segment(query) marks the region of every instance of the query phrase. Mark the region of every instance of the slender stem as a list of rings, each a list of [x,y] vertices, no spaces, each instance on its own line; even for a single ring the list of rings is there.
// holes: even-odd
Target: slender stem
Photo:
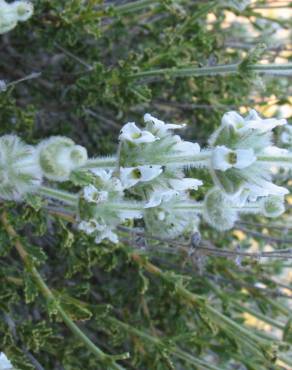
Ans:
[[[166,165],[177,165],[181,166],[182,165],[187,166],[185,165],[197,167],[199,166],[202,167],[207,167],[209,164],[209,162],[211,151],[203,151],[195,155],[176,155],[170,156],[160,157],[157,159],[157,164]]]
[[[204,297],[191,292],[179,283],[176,287],[176,292],[183,298],[190,303],[197,306],[204,308],[214,319],[219,326],[227,326],[231,330],[238,333],[241,333],[247,338],[255,343],[262,345],[267,345],[270,343],[252,333],[247,329],[228,317],[219,312],[219,311],[210,304],[209,305]],[[171,282],[169,275],[163,273],[163,271],[159,268],[146,260],[137,253],[132,253],[131,256],[133,260],[146,269],[150,273],[158,276],[167,282]]]
[[[285,326],[284,324],[280,323],[273,319],[259,312],[248,307],[244,306],[241,305],[237,302],[232,304],[236,310],[238,310],[243,313],[246,312],[257,318],[262,321],[267,323],[281,330],[284,330]]]
[[[127,3],[117,6],[115,6],[115,10],[120,14],[124,14],[129,13],[136,11],[141,10],[152,5],[156,5],[160,3],[159,2],[154,0],[139,0],[135,1]]]
[[[162,76],[167,75],[175,78],[180,77],[187,77],[194,76],[192,77],[205,76],[219,75],[232,74],[236,74],[240,72],[241,63],[236,63],[234,64],[203,67],[192,67],[176,68],[178,67],[156,69],[145,71],[138,72],[134,73],[129,76],[131,78],[136,79],[144,77],[149,77]],[[248,70],[268,74],[277,74],[281,73],[288,74],[292,74],[292,63],[288,63],[284,64],[256,64],[248,66]]]
[[[105,169],[113,169],[116,167],[117,161],[117,157],[115,156],[111,156],[107,157],[99,157],[88,160],[81,168],[84,169],[98,168]]]
[[[292,153],[290,153],[286,155],[273,156],[267,155],[258,155],[257,157],[257,161],[260,162],[273,164],[282,167],[292,167]]]
[[[44,186],[41,186],[37,191],[39,194],[45,197],[53,199],[58,200],[69,205],[71,205],[76,206],[77,204],[78,198],[76,194],[71,193],[61,190]]]
[[[180,211],[193,211],[198,213],[202,213],[203,209],[203,203],[201,202],[197,202],[185,201],[187,202],[182,202],[175,204],[172,208],[177,210]]]
[[[131,333],[142,338],[156,346],[163,346],[163,341],[159,338],[152,336],[149,334],[119,320],[114,318],[110,318],[110,321],[115,324],[124,329],[127,333]],[[176,356],[196,366],[200,369],[220,370],[221,369],[208,363],[203,360],[199,359],[184,351],[177,347],[172,347],[168,350]]]
[[[46,284],[37,270],[34,266],[29,255],[20,241],[18,235],[10,223],[9,223],[7,214],[4,210],[0,217],[3,225],[6,231],[13,241],[16,249],[18,252],[27,269],[33,277],[37,286],[48,302],[52,303],[62,318],[64,322],[67,326],[84,344],[102,363],[106,364],[110,364],[112,369],[122,370],[124,368],[119,365],[115,363],[111,356],[105,353],[92,342],[78,327],[70,318],[67,314],[62,308],[52,292]],[[120,357],[123,358],[128,357],[127,354]]]

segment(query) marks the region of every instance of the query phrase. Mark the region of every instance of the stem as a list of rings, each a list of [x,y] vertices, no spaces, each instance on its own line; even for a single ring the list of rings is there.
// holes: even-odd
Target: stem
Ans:
[[[202,202],[197,202],[185,201],[187,202],[183,202],[175,204],[172,208],[177,210],[180,211],[195,211],[198,213],[202,213],[204,207]]]
[[[246,312],[262,321],[267,323],[281,330],[284,330],[285,327],[284,324],[280,323],[273,319],[257,311],[245,306],[241,306],[241,305],[237,303],[233,303],[232,305],[233,305],[235,309],[240,311],[241,312]]]
[[[206,67],[192,67],[176,68],[178,67],[156,69],[134,73],[129,76],[130,78],[137,79],[143,77],[149,77],[162,76],[167,75],[175,78],[182,77],[188,77],[209,76],[231,74],[236,74],[240,72],[241,63],[234,63],[236,64],[231,64]],[[287,63],[285,64],[256,64],[248,66],[248,70],[266,74],[292,74],[292,63]]]
[[[116,168],[117,161],[117,157],[115,156],[110,156],[108,157],[99,157],[88,160],[82,167],[79,168],[84,169],[99,168],[103,169],[112,169]]]
[[[227,326],[228,330],[237,333],[237,338],[239,333],[243,334],[245,338],[250,340],[256,345],[258,344],[263,345],[267,345],[271,344],[267,341],[250,332],[250,331],[236,322],[230,318],[224,315],[206,301],[204,297],[191,292],[185,288],[180,284],[176,284],[176,292],[183,298],[191,304],[203,308],[211,315],[218,326],[223,327]],[[150,273],[158,276],[169,283],[172,282],[171,278],[160,269],[156,266],[146,260],[137,253],[132,253],[131,256],[133,260],[146,269]]]
[[[163,341],[159,338],[153,336],[129,325],[119,320],[114,318],[110,318],[110,321],[124,329],[126,333],[131,333],[150,342],[156,346],[163,347]],[[171,347],[168,351],[172,353],[176,356],[196,366],[200,369],[220,370],[220,368],[209,364],[203,360],[196,358],[190,354],[176,347]]]
[[[287,155],[276,156],[264,155],[258,155],[257,157],[257,161],[260,162],[266,163],[273,164],[280,167],[292,167],[292,153],[288,153]]]
[[[52,292],[46,284],[37,270],[34,266],[29,255],[20,241],[18,235],[8,220],[7,213],[4,211],[1,215],[1,221],[6,231],[13,241],[16,249],[18,252],[24,264],[27,269],[31,274],[35,281],[41,293],[42,293],[49,303],[53,303],[54,307],[55,307],[62,318],[64,322],[74,335],[76,335],[84,344],[99,360],[105,364],[110,364],[112,369],[123,370],[123,367],[115,363],[111,356],[105,353],[92,342],[79,328],[70,318],[60,305]],[[129,356],[126,355],[122,355],[121,358],[125,358]]]
[[[138,0],[136,1],[135,1],[117,6],[115,6],[115,10],[120,14],[124,14],[129,13],[136,11],[141,10],[152,5],[156,5],[160,3],[159,2],[154,0]]]
[[[195,155],[175,155],[171,156],[159,157],[155,163],[152,164],[170,165],[172,164],[175,165],[184,166],[203,167],[203,166],[208,168],[211,151],[203,151]]]
[[[77,206],[77,204],[78,198],[76,194],[71,193],[61,190],[48,187],[44,186],[42,186],[38,188],[37,192],[41,195],[45,197],[53,199],[58,200],[66,204],[73,206]]]

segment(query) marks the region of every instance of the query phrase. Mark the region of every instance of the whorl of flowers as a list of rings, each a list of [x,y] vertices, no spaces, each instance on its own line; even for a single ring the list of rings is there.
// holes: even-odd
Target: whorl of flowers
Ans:
[[[0,0],[0,35],[8,32],[15,28],[18,22],[22,22],[28,20],[32,16],[33,12],[33,4],[29,1],[25,1],[21,0],[15,1],[12,3],[8,3],[4,0]]]
[[[39,157],[39,163],[41,167],[45,177],[51,180],[58,181],[64,181],[69,180],[70,174],[73,170],[79,166],[83,165],[88,159],[87,154],[87,150],[83,147],[74,143],[71,139],[64,137],[58,136],[54,136],[40,143],[38,147]]]
[[[0,195],[2,199],[11,200],[21,200],[26,193],[34,192],[41,184],[42,180],[42,172],[38,164],[36,148],[26,144],[14,135],[5,135],[0,138]]]
[[[37,192],[41,195],[62,203],[69,213],[73,213],[77,221],[79,230],[94,237],[97,244],[106,238],[114,243],[118,242],[118,226],[126,222],[143,222],[148,232],[162,236],[175,238],[185,233],[192,233],[198,229],[199,215],[210,225],[220,231],[231,229],[242,213],[260,214],[266,217],[278,217],[285,211],[284,196],[289,191],[284,187],[274,184],[272,180],[272,167],[292,167],[292,154],[290,150],[277,148],[273,143],[272,130],[276,127],[286,125],[286,120],[270,119],[263,119],[253,110],[244,118],[235,112],[228,112],[223,116],[221,124],[210,137],[208,147],[202,150],[198,144],[182,140],[175,132],[185,126],[163,122],[149,114],[144,115],[145,128],[140,128],[133,122],[128,123],[121,129],[119,150],[116,156],[88,158],[86,148],[75,144],[70,138],[57,136],[44,140],[35,148],[25,144],[14,135],[5,135],[0,140],[0,155],[1,169],[0,196],[4,199],[19,199],[29,192]],[[213,187],[207,191],[204,200],[201,195],[196,202],[196,190],[204,183],[199,179],[186,176],[186,171],[193,167],[207,169],[214,183]],[[53,182],[71,181],[73,185],[81,187],[78,194],[64,192],[53,187],[41,186],[42,176]]]

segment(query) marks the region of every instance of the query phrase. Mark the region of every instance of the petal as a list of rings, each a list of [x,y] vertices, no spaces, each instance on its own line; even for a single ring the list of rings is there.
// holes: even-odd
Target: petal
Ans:
[[[7,370],[13,369],[13,365],[11,363],[8,359],[6,355],[2,352],[0,355],[0,369]]]
[[[179,195],[179,192],[174,190],[164,190],[160,191],[157,191],[153,192],[149,200],[145,205],[144,208],[149,208],[156,207],[162,203],[170,201],[172,198]]]
[[[239,168],[240,169],[248,167],[253,163],[255,162],[257,158],[256,157],[254,153],[253,149],[238,149],[237,151],[236,149],[237,160],[236,164],[234,166],[235,168]]]
[[[107,229],[103,231],[98,235],[96,236],[95,241],[98,245],[102,240],[106,239],[110,240],[113,243],[118,243],[118,238],[117,234],[116,234],[109,228],[107,228]]]
[[[266,147],[262,153],[265,154],[273,156],[279,156],[286,155],[290,152],[286,149],[279,148],[275,146],[268,146],[270,147]]]
[[[239,128],[245,125],[245,123],[243,117],[235,111],[231,111],[226,113],[225,113],[222,118],[221,123],[224,126],[229,125],[234,127],[235,128]]]
[[[155,133],[162,135],[167,133],[168,130],[179,129],[180,129],[186,126],[183,123],[182,125],[166,123],[152,116],[151,114],[147,113],[144,116],[144,122],[146,123],[150,123],[153,125],[153,129],[156,131]]]
[[[109,180],[110,180],[111,177],[113,172],[112,170],[106,170],[108,171],[98,168],[91,168],[90,171],[91,172],[96,176],[98,177],[105,182]]]
[[[120,132],[120,134],[119,138],[123,138],[128,139],[128,137],[132,137],[134,135],[138,135],[142,132],[141,131],[136,125],[134,122],[130,122],[123,126],[123,127]]]
[[[141,179],[141,173],[138,169],[137,167],[129,167],[125,168],[121,167],[120,170],[120,177],[123,187],[127,189],[137,184]]]
[[[85,200],[91,203],[98,203],[105,202],[108,198],[108,192],[106,191],[100,191],[91,184],[83,188],[83,196]]]
[[[122,129],[119,136],[119,139],[123,141],[129,141],[135,143],[142,143],[153,142],[157,140],[159,140],[159,138],[154,136],[153,134],[148,131],[139,129],[134,122],[128,122]]]
[[[244,128],[251,129],[255,129],[263,133],[266,132],[270,131],[276,127],[279,126],[285,125],[288,121],[285,119],[280,119],[272,118],[264,119],[260,117],[258,113],[254,110],[251,110],[247,117],[246,116],[245,121],[246,123]]]
[[[199,180],[191,178],[185,178],[183,179],[173,179],[169,180],[169,183],[172,188],[179,191],[184,191],[190,189],[197,190],[198,186],[200,186],[204,183],[200,180]]]
[[[186,141],[184,141],[179,138],[180,140],[174,145],[173,150],[176,151],[180,152],[184,155],[195,155],[199,153],[200,152],[200,148],[199,144]]]
[[[229,163],[227,159],[227,156],[233,151],[224,146],[218,146],[214,148],[212,152],[211,161],[213,169],[224,171],[225,171],[233,166]]]
[[[277,185],[273,184],[273,183],[263,179],[257,179],[255,183],[253,184],[248,184],[248,188],[249,187],[253,193],[257,192],[259,196],[277,195],[282,196],[283,196],[290,193],[289,192],[285,187],[281,187]]]
[[[141,174],[141,181],[150,181],[152,180],[158,176],[163,172],[163,170],[162,166],[158,165],[146,165],[144,166],[139,166],[138,169],[140,170]]]

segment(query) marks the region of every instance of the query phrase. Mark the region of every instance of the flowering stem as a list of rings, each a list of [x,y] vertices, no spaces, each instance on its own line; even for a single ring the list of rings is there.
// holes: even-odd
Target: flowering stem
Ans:
[[[176,78],[183,77],[188,77],[209,76],[218,75],[235,74],[240,73],[241,63],[236,63],[234,64],[230,64],[213,66],[203,67],[192,67],[176,68],[176,67],[156,69],[150,70],[133,73],[128,77],[135,79],[147,77],[163,76],[166,75]],[[249,71],[254,71],[259,73],[270,74],[278,74],[282,73],[287,74],[292,74],[292,63],[287,63],[285,64],[257,64],[251,65],[247,67]]]
[[[117,161],[118,160],[116,156],[109,156],[107,157],[99,157],[88,160],[82,167],[79,168],[83,169],[100,168],[107,169],[113,169],[116,167]]]
[[[291,167],[292,165],[292,153],[288,153],[285,155],[280,155],[276,156],[268,155],[258,155],[257,157],[257,161],[260,162],[273,164],[280,167]]]
[[[203,167],[207,167],[209,166],[209,162],[211,151],[206,150],[194,155],[177,155],[161,157],[154,163],[150,164],[172,165],[184,166]]]
[[[31,274],[34,279],[36,284],[41,292],[50,304],[54,306],[62,318],[64,322],[74,335],[76,335],[84,344],[102,363],[110,365],[112,369],[123,370],[124,368],[119,365],[115,363],[112,356],[105,353],[92,342],[79,328],[70,318],[60,305],[58,301],[41,276],[35,267],[29,255],[20,241],[18,235],[10,223],[9,224],[7,213],[3,212],[0,217],[4,228],[13,241],[16,249],[24,264],[26,268]],[[129,354],[124,354],[119,358],[127,358]]]
[[[186,202],[182,202],[178,203],[173,206],[173,209],[175,209],[179,211],[193,211],[198,213],[202,213],[203,209],[203,203],[201,202],[192,202],[188,201]]]
[[[154,0],[139,0],[124,4],[117,6],[115,6],[115,10],[120,14],[132,13],[130,12],[132,12],[141,10],[152,5],[159,4],[159,2]]]
[[[41,195],[48,198],[58,200],[66,204],[73,206],[77,206],[78,198],[76,194],[74,194],[61,190],[48,187],[44,186],[40,186],[42,187],[39,187],[37,192]]]

